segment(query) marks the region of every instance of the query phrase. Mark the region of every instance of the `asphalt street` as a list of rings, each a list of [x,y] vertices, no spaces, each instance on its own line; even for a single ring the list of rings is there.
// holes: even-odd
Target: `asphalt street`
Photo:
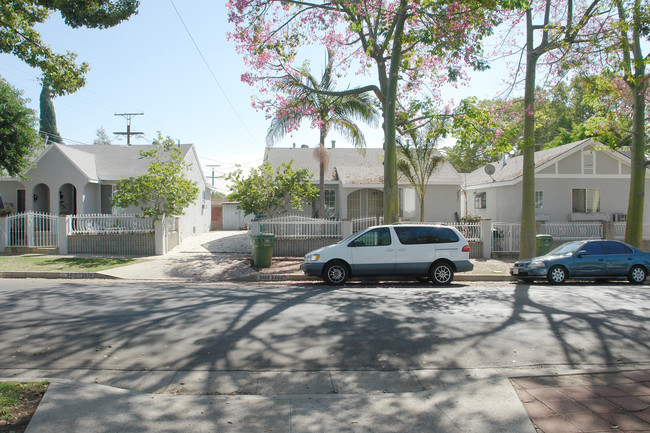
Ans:
[[[0,369],[84,369],[134,371],[271,371],[452,369],[503,368],[558,365],[570,367],[622,365],[650,360],[650,291],[644,286],[622,284],[571,284],[557,286],[504,283],[457,284],[442,288],[412,284],[350,284],[338,289],[316,284],[190,284],[122,282],[91,280],[0,280]]]

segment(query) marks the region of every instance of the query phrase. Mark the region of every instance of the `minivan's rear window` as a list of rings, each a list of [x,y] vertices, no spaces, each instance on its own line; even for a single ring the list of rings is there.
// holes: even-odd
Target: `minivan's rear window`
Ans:
[[[459,237],[453,230],[443,227],[429,227],[425,226],[419,227],[414,227],[396,226],[394,229],[401,243],[405,245],[420,244],[450,243],[459,242]]]

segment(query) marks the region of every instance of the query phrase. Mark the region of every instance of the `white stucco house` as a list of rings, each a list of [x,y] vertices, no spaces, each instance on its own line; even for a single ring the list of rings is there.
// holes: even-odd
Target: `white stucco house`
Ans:
[[[140,210],[136,208],[123,209],[111,207],[110,203],[116,181],[121,179],[145,174],[151,161],[140,156],[140,151],[151,149],[150,145],[121,146],[117,145],[67,145],[54,143],[46,146],[37,157],[32,168],[27,171],[24,179],[0,176],[0,195],[6,207],[14,208],[17,212],[35,211],[58,215],[97,214],[139,214]],[[201,168],[195,148],[191,143],[179,145],[185,161],[192,165],[186,176],[197,183],[200,193],[196,201],[186,209],[179,222],[179,235],[181,239],[196,233],[210,231],[210,213],[211,189]]]
[[[326,217],[336,219],[351,219],[369,216],[383,216],[384,148],[366,148],[365,152],[352,148],[328,148],[329,161],[325,174],[325,195]],[[458,216],[460,209],[458,191],[462,183],[462,178],[448,161],[444,161],[436,169],[429,181],[426,194],[424,218],[426,222],[454,222]],[[294,161],[293,168],[307,168],[313,175],[311,183],[318,187],[319,179],[319,164],[314,155],[315,148],[304,147],[288,148],[266,147],[264,161],[277,168],[284,162]],[[406,179],[400,177],[399,182],[400,206],[400,217],[413,221],[419,221],[420,215],[419,204],[414,191]],[[307,216],[312,216],[317,208],[317,202],[302,213]]]
[[[561,146],[536,152],[535,157],[535,197],[536,217],[538,221],[560,222],[579,221],[625,221],[628,202],[630,175],[630,158],[623,153],[611,150],[590,138]],[[523,155],[492,163],[465,175],[464,192],[466,199],[467,212],[497,222],[520,223],[523,164]],[[650,201],[646,199],[644,215],[650,215]],[[646,170],[646,191],[650,186],[650,172]]]

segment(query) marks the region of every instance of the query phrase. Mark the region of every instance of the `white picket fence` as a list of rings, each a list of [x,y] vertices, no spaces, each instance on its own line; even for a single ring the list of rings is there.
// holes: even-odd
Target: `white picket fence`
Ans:
[[[546,222],[541,224],[541,234],[547,234],[552,236],[554,242],[566,242],[575,240],[590,239],[602,239],[604,236],[602,222]],[[492,251],[500,253],[515,253],[519,252],[520,237],[520,223],[493,223],[492,228],[493,232]],[[613,235],[614,239],[624,240],[626,222],[617,222],[613,224]],[[650,224],[643,224],[643,240],[650,240]]]
[[[260,227],[261,231],[275,234],[277,239],[305,239],[316,238],[339,239],[343,236],[342,231],[342,221],[312,218],[299,215],[289,215],[270,219],[266,219],[261,222]],[[354,219],[352,221],[352,228],[353,232],[360,231],[368,227],[381,224],[384,217],[373,217]]]
[[[145,255],[156,254],[156,247],[154,223],[153,218],[144,218],[133,215],[111,215],[95,214],[60,216],[31,211],[10,215],[1,221],[0,234],[0,245],[11,248],[57,248],[61,251],[72,253],[91,254]],[[173,229],[166,224],[163,230],[165,236],[173,232]],[[169,218],[168,223],[174,221]]]
[[[154,223],[152,217],[141,217],[134,215],[117,215],[95,214],[84,214],[82,215],[73,215],[67,218],[67,235],[75,235],[86,234],[90,235],[105,234],[133,234],[152,233],[154,230]]]

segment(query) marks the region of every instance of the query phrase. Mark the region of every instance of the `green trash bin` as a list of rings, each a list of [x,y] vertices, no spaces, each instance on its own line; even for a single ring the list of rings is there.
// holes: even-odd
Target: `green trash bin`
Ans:
[[[275,235],[271,233],[260,233],[258,234],[251,234],[251,241],[253,249],[253,266],[257,268],[267,268],[271,266],[272,253]]]
[[[551,251],[552,244],[553,240],[552,236],[547,234],[538,234],[536,237],[536,256],[542,256],[546,254]]]

